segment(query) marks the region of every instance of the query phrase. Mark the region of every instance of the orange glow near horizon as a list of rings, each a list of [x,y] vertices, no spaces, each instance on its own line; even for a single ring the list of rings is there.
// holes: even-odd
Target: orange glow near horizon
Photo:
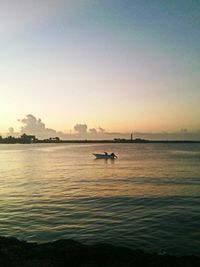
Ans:
[[[40,9],[32,0],[19,5],[7,3],[2,4],[0,12],[2,22],[0,32],[1,50],[0,54],[2,58],[0,67],[1,75],[0,86],[1,90],[0,111],[0,133],[6,133],[9,127],[13,127],[16,131],[20,131],[21,124],[17,119],[22,119],[28,114],[34,115],[37,119],[41,118],[47,128],[53,129],[64,132],[72,132],[75,124],[87,124],[89,130],[100,127],[109,132],[160,132],[165,131],[174,132],[184,128],[191,132],[200,130],[200,116],[199,101],[200,97],[199,82],[199,27],[195,19],[196,6],[190,3],[190,15],[186,6],[175,3],[174,7],[182,16],[174,16],[174,9],[166,3],[166,11],[156,4],[152,4],[150,13],[147,5],[130,1],[125,4],[101,2],[95,4],[88,0],[83,5],[82,1],[63,1],[59,0],[46,6],[45,1],[40,3]]]

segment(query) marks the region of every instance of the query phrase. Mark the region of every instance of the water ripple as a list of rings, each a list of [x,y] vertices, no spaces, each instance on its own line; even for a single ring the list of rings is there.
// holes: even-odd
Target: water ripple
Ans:
[[[198,160],[200,145],[179,147],[175,144],[169,145],[142,145],[89,145],[85,145],[31,145],[24,146],[18,145],[2,146],[0,152],[0,235],[9,235],[28,240],[41,242],[55,240],[61,238],[71,238],[87,243],[104,242],[136,248],[141,248],[153,251],[167,251],[173,253],[199,254],[200,242],[200,166]],[[94,161],[91,153],[109,150],[121,155],[116,162]]]

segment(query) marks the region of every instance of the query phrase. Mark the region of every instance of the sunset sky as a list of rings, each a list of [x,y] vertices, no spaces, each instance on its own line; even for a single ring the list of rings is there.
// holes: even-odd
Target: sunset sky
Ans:
[[[32,114],[37,118],[41,118],[47,127],[66,132],[73,128],[76,123],[85,123],[91,127],[103,127],[108,131],[131,132],[129,131],[154,132],[167,131],[171,132],[186,128],[190,131],[200,130],[200,0],[192,0],[98,0],[0,0],[0,133],[4,133],[11,126],[17,130],[22,126],[17,119],[22,119],[28,114]]]

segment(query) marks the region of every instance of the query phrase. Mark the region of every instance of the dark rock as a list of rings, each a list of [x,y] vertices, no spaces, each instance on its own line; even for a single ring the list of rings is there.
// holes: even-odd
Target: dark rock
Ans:
[[[85,267],[131,267],[129,266],[140,267],[144,266],[149,267],[200,267],[200,258],[195,256],[179,256],[164,254],[165,255],[160,255],[153,253],[147,253],[141,250],[132,250],[128,248],[118,247],[106,244],[89,245],[85,245],[73,240],[60,240],[43,244],[31,243],[24,241],[20,241],[15,238],[10,238],[0,237],[0,267],[7,267],[62,267],[67,266],[74,267],[78,266]]]

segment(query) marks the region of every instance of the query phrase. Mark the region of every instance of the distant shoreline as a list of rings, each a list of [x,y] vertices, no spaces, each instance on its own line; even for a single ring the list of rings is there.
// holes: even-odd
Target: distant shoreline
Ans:
[[[152,267],[158,267],[162,266],[169,267],[173,266],[180,267],[195,267],[200,266],[200,257],[196,256],[184,255],[181,256],[171,255],[164,253],[159,254],[155,253],[146,252],[140,249],[131,249],[124,247],[116,246],[108,244],[103,244],[85,245],[77,241],[64,239],[46,243],[41,243],[43,244],[21,241],[13,237],[0,237],[0,266],[19,267],[25,266],[50,267],[78,266],[87,267],[87,266],[94,267],[115,267],[128,267],[132,266],[137,267],[147,266]]]
[[[63,140],[59,142],[53,142],[54,143],[130,143],[128,144],[133,143],[200,143],[200,141],[184,140],[134,140],[132,141],[128,140],[124,141],[116,140],[118,141],[112,140]],[[45,141],[44,141],[40,141],[37,143],[49,143]],[[48,142],[51,143],[53,143],[52,142]]]
[[[30,135],[24,134],[20,137],[16,137],[10,136],[3,138],[0,135],[0,144],[24,144],[45,143],[112,143],[110,144],[126,143],[130,144],[131,143],[200,143],[200,140],[150,140],[146,139],[138,138],[133,139],[131,134],[131,139],[115,138],[111,140],[92,140],[84,139],[66,140],[62,140],[58,137],[51,137],[47,139],[39,139],[34,135]]]
[[[177,144],[192,143],[196,144],[200,143],[200,140],[155,140],[110,140],[61,140],[57,141],[49,140],[36,140],[33,142],[34,141],[24,140],[6,140],[2,139],[4,140],[0,140],[0,144],[43,144],[41,143],[48,144],[54,144],[54,143],[58,144],[62,144],[71,143],[71,144],[75,143],[86,144],[90,143],[97,144],[153,144],[159,143],[168,144],[173,143]]]

